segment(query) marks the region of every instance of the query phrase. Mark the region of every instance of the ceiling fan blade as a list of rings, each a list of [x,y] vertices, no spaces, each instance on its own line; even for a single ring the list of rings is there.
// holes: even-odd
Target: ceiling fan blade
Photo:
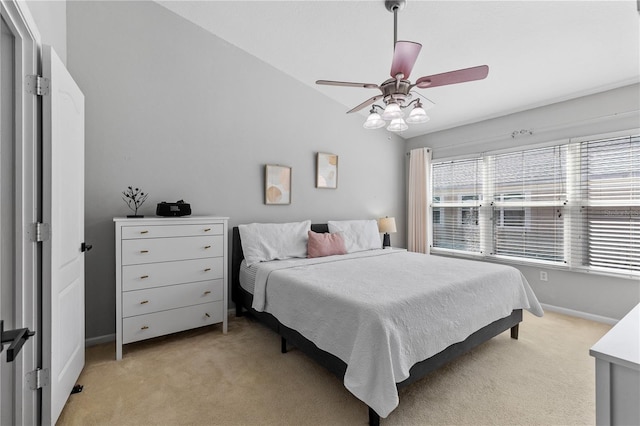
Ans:
[[[422,46],[421,44],[409,41],[397,41],[395,45],[393,59],[390,74],[392,78],[397,78],[398,74],[402,74],[401,79],[408,79]]]
[[[480,66],[464,69],[457,70],[429,76],[425,76],[418,79],[415,84],[418,88],[429,88],[465,82],[479,80],[486,78],[488,74],[489,68],[487,65]]]
[[[356,112],[372,104],[383,97],[382,95],[377,95],[370,98],[347,112],[347,114],[350,113]]]
[[[351,87],[374,88],[379,88],[379,85],[375,84],[367,83],[345,82],[339,81],[321,80],[317,80],[315,84],[324,85],[340,86],[347,87]]]

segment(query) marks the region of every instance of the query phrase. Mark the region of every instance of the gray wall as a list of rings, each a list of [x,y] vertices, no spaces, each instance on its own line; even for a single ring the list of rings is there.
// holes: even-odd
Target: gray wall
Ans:
[[[555,141],[565,141],[569,138],[607,133],[640,127],[640,84],[624,87],[502,117],[410,139],[407,144],[407,150],[425,146],[433,148],[433,159],[461,156]],[[587,273],[527,266],[517,266],[524,274],[542,303],[605,318],[620,319],[640,301],[640,279],[621,278]],[[526,134],[511,138],[512,131],[533,130],[533,135]],[[540,270],[548,271],[548,282],[540,281]]]
[[[640,126],[638,118],[639,89],[636,85],[408,140],[406,144],[385,132],[364,132],[360,117],[345,117],[344,108],[274,69],[151,2],[27,2],[45,43],[54,45],[87,97],[86,150],[86,238],[95,248],[87,257],[87,334],[89,338],[114,333],[115,318],[113,217],[129,213],[118,195],[128,184],[139,185],[152,194],[141,212],[150,216],[157,201],[183,198],[192,203],[195,214],[230,215],[232,224],[254,221],[284,221],[308,218],[318,220],[395,215],[400,229],[392,238],[394,245],[405,246],[405,150],[425,146],[433,147],[435,159],[605,132]],[[609,318],[620,318],[640,300],[639,281],[548,269],[549,282],[539,282],[539,267],[520,267],[543,303]],[[277,163],[293,166],[293,204],[289,206],[263,206],[262,201],[262,164]],[[314,153],[320,150],[340,154],[339,190],[314,189]],[[242,120],[241,113],[244,106],[261,113],[254,125]],[[511,139],[511,131],[532,128],[535,135]],[[322,125],[312,123],[310,115],[317,114]]]
[[[35,23],[41,38],[42,43],[53,46],[60,59],[66,64],[67,60],[67,48],[66,33],[67,29],[66,22],[66,0],[46,1],[39,1],[27,0],[26,3]]]
[[[119,194],[129,185],[139,186],[151,194],[140,213],[154,216],[156,202],[183,199],[191,203],[194,214],[211,214],[231,217],[230,224],[286,221],[373,218],[388,215],[398,219],[399,232],[392,237],[395,246],[405,245],[405,142],[387,132],[364,131],[361,117],[345,115],[346,108],[152,2],[71,2],[67,2],[67,61],[69,70],[86,96],[86,240],[95,247],[86,257],[86,333],[88,338],[108,335],[115,331],[115,269],[113,217],[130,214]],[[263,164],[292,165],[292,204],[287,206],[264,206],[263,201]],[[339,154],[338,190],[315,189],[315,153],[319,151]]]

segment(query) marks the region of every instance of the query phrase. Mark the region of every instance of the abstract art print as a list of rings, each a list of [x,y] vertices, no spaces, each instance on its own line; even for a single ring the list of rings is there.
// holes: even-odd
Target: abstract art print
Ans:
[[[338,156],[334,154],[324,153],[317,153],[317,165],[316,188],[328,188],[333,189],[337,188],[338,166]]]
[[[291,204],[291,167],[278,165],[265,165],[265,204],[270,205],[278,205]]]

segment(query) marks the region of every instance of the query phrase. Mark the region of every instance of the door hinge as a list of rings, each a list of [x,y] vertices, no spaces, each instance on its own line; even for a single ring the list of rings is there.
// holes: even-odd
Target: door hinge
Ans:
[[[50,227],[48,223],[34,223],[34,231],[32,235],[32,240],[35,242],[41,242],[48,241],[50,237]]]
[[[40,389],[49,385],[49,369],[45,369],[37,368],[36,370],[29,372],[26,376],[28,385],[30,389],[35,390]]]
[[[41,76],[37,75],[27,75],[25,79],[26,90],[28,94],[33,94],[38,96],[42,96],[49,95],[50,89],[50,80]]]

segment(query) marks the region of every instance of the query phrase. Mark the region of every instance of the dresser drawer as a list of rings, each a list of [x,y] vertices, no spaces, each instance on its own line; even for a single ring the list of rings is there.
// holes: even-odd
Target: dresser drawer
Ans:
[[[129,343],[180,331],[222,322],[224,316],[223,301],[215,302],[158,312],[123,319],[122,326],[123,344]]]
[[[122,265],[126,265],[192,259],[223,256],[224,252],[224,239],[222,235],[217,236],[182,237],[166,238],[122,240]]]
[[[122,291],[127,291],[138,290],[175,284],[224,278],[224,257],[209,258],[179,261],[158,263],[149,263],[134,265],[122,266]]]
[[[222,235],[224,230],[224,224],[213,223],[215,224],[194,224],[172,225],[159,225],[137,226],[122,226],[122,239],[155,238],[169,237],[192,236]]]
[[[122,295],[122,311],[123,317],[128,317],[160,311],[222,300],[223,296],[223,279],[161,287],[125,292]]]

